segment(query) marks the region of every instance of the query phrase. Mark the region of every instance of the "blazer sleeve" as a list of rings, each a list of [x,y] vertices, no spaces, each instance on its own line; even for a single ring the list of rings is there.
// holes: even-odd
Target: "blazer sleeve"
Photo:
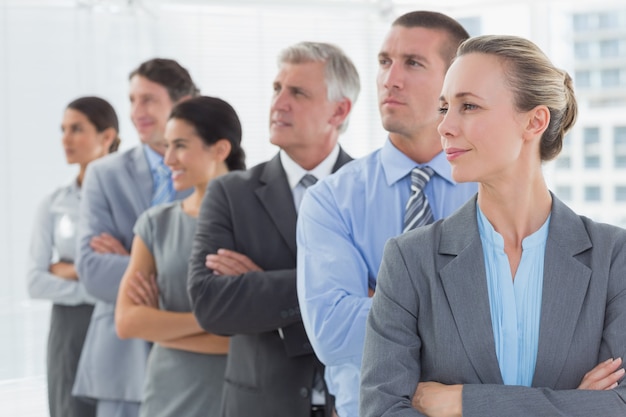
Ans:
[[[89,293],[98,299],[111,304],[116,302],[117,294],[121,279],[129,261],[129,256],[125,255],[96,253],[90,246],[90,239],[103,233],[107,233],[119,239],[119,234],[116,229],[108,193],[105,191],[103,173],[98,165],[90,164],[87,169],[83,184],[79,218],[79,228],[78,257],[76,263],[78,273],[85,287]]]
[[[48,272],[53,259],[54,247],[54,221],[49,209],[52,202],[51,195],[42,201],[38,208],[33,226],[27,264],[27,272],[28,292],[31,298],[50,300],[55,303],[66,305],[77,305],[91,300],[82,285],[77,281],[64,279]]]
[[[422,415],[411,407],[411,400],[420,378],[420,353],[421,341],[416,332],[420,300],[409,276],[404,257],[395,240],[391,239],[386,247],[371,311],[368,319],[362,370],[361,393],[361,415],[365,417],[372,416]],[[464,417],[492,417],[563,416],[574,417],[626,415],[626,383],[623,378],[615,389],[604,391],[599,391],[537,387],[510,386],[494,384],[464,384],[462,402]],[[605,310],[604,328],[599,355],[599,361],[609,358],[626,357],[626,281],[623,276],[626,269],[626,253],[622,243],[613,247],[609,272],[606,303],[597,307]],[[420,276],[412,276],[413,281],[419,280]]]
[[[377,286],[367,323],[361,372],[360,413],[361,417],[402,416],[424,416],[410,406],[413,395],[420,380],[420,361],[421,339],[416,332],[417,326],[416,313],[419,309],[420,302],[411,283],[408,269],[394,237],[385,244],[384,254],[377,281]]]
[[[276,330],[301,321],[296,292],[296,268],[251,272],[235,276],[217,275],[205,266],[206,255],[214,253],[221,248],[236,250],[233,223],[229,198],[223,183],[218,180],[211,182],[201,206],[189,264],[188,289],[193,312],[202,328],[209,332],[225,335],[240,334],[254,334]]]

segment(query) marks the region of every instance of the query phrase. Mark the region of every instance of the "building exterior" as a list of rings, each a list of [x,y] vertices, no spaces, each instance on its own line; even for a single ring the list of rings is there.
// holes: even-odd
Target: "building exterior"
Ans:
[[[570,51],[570,72],[573,76],[580,109],[578,122],[566,141],[562,154],[549,168],[551,184],[555,193],[578,211],[594,219],[626,227],[626,6],[597,5],[566,11],[570,25],[563,40]]]

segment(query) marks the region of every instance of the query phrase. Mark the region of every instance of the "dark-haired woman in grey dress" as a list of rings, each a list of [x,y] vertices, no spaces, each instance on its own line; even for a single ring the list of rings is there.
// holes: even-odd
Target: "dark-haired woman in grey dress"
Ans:
[[[171,168],[174,187],[178,190],[194,187],[194,192],[185,200],[153,207],[141,215],[136,223],[130,262],[121,282],[116,308],[116,328],[121,338],[140,338],[155,342],[149,357],[143,400],[140,411],[141,417],[218,416],[220,411],[222,388],[229,339],[203,332],[194,318],[186,291],[187,269],[199,208],[209,181],[234,169],[244,169],[244,153],[240,146],[241,128],[238,117],[232,107],[220,99],[208,97],[198,97],[180,103],[173,109],[166,127],[165,134],[168,147],[163,161]]]
[[[118,119],[112,106],[106,101],[97,97],[81,97],[71,102],[64,111],[61,127],[62,133],[62,143],[68,164],[79,164],[79,174],[71,183],[56,190],[42,201],[37,211],[30,246],[27,277],[29,294],[32,298],[45,299],[53,302],[47,348],[47,378],[49,411],[51,417],[86,417],[95,416],[95,407],[71,395],[77,367],[95,301],[87,292],[81,282],[74,267],[78,217],[82,181],[88,164],[94,160],[117,150],[120,142],[118,135]]]

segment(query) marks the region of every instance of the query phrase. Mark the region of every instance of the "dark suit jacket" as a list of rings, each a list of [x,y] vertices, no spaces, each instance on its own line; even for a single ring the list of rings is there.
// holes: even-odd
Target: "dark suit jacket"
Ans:
[[[314,354],[303,327],[296,292],[296,213],[292,193],[278,155],[271,160],[243,172],[230,173],[211,182],[201,207],[189,268],[189,291],[195,316],[204,329],[213,333],[232,335],[225,379],[222,415],[226,417],[257,416],[278,417],[309,417],[311,413],[311,390],[315,370],[323,371],[323,367]],[[231,249],[246,255],[264,271],[252,272],[237,276],[222,276],[213,274],[205,265],[205,257],[221,248]],[[352,159],[341,150],[333,171]],[[284,340],[279,334],[281,328]]]
[[[409,405],[419,381],[433,381],[449,384],[463,384],[463,417],[513,417],[558,416],[578,417],[626,415],[626,380],[610,391],[575,390],[586,373],[606,358],[626,357],[626,231],[617,227],[598,223],[577,215],[554,196],[545,253],[538,350],[532,387],[503,386],[492,328],[483,251],[477,223],[476,198],[472,199],[448,218],[390,240],[386,246],[367,326],[361,381],[361,416],[422,416]]]

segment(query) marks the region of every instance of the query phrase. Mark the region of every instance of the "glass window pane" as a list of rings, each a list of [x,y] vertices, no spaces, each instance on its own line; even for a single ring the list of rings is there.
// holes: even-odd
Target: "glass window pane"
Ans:
[[[619,27],[619,14],[612,11],[610,12],[603,12],[598,15],[598,29],[608,29],[615,28]]]
[[[569,156],[563,155],[565,156],[561,156],[556,159],[556,167],[559,169],[567,169],[571,168],[571,159]]]
[[[555,193],[561,200],[566,201],[571,201],[572,197],[572,187],[570,186],[557,186],[555,190]]]
[[[598,186],[586,186],[584,190],[585,192],[585,200],[588,202],[597,202],[601,201],[601,188]]]
[[[575,50],[575,57],[578,59],[585,59],[589,58],[590,52],[590,47],[589,42],[575,42],[574,48]]]
[[[616,68],[611,69],[601,70],[601,87],[615,87],[620,85],[620,70]]]
[[[626,202],[626,186],[616,186],[615,189],[615,201],[618,202]]]
[[[583,88],[591,87],[591,72],[589,71],[576,71],[574,75],[576,87]]]
[[[589,23],[589,15],[587,14],[574,14],[573,17],[573,22],[574,30],[577,31],[583,31],[587,29],[588,29]]]

